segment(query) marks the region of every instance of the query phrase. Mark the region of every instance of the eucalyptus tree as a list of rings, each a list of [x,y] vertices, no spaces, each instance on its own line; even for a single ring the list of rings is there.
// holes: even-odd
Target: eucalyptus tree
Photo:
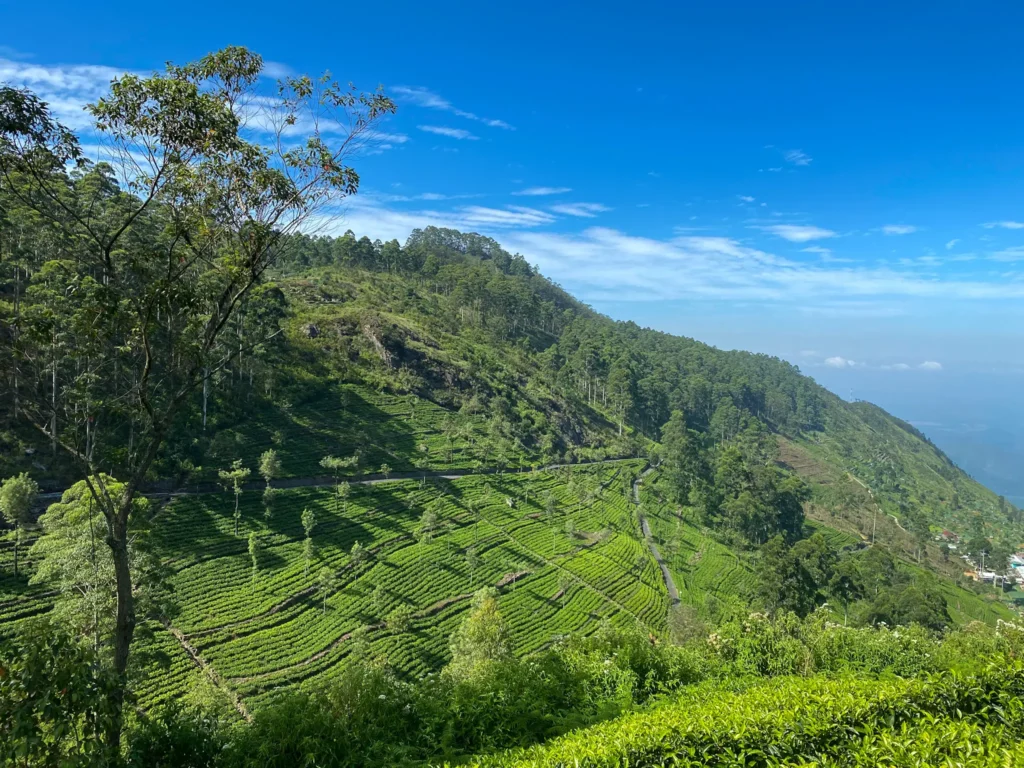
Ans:
[[[476,571],[480,564],[480,557],[475,546],[470,545],[465,551],[465,558],[470,577],[470,588],[472,590]]]
[[[15,528],[14,557],[13,564],[15,577],[18,575],[19,551],[24,526],[29,522],[32,508],[38,495],[38,484],[26,473],[5,479],[0,486],[0,512],[8,523]]]
[[[238,459],[233,462],[230,470],[218,470],[218,477],[223,485],[233,491],[234,497],[234,535],[238,537],[238,527],[241,516],[239,503],[245,482],[251,474],[251,470],[243,466],[242,460]]]
[[[366,548],[357,540],[350,549],[350,559],[354,568],[357,568],[368,560],[370,554]]]
[[[257,532],[251,532],[248,541],[248,551],[250,556],[252,567],[252,585],[254,590],[262,560],[263,550],[263,543]]]
[[[308,577],[309,567],[311,561],[314,555],[314,547],[312,537],[312,532],[316,525],[316,517],[314,512],[306,507],[301,514],[300,520],[305,534],[305,538],[303,544],[304,576]]]
[[[337,586],[337,579],[333,571],[328,567],[325,566],[320,569],[318,576],[318,589],[322,597],[323,614],[326,615],[327,605],[327,599],[332,592],[336,590]]]
[[[270,520],[275,501],[277,489],[272,487],[272,481],[280,475],[282,468],[279,456],[275,449],[269,449],[260,456],[259,472],[265,481],[265,487],[263,495],[264,511],[264,517]]]
[[[128,555],[129,523],[140,488],[204,384],[262,339],[225,343],[225,329],[287,243],[287,234],[314,226],[328,205],[357,191],[360,178],[348,161],[395,105],[381,92],[361,93],[323,78],[296,77],[280,81],[276,97],[261,93],[262,58],[237,46],[210,54],[198,61],[148,76],[126,74],[113,80],[108,94],[86,108],[109,161],[93,165],[85,157],[76,136],[53,118],[47,105],[29,91],[0,87],[0,181],[4,193],[39,214],[59,247],[45,267],[65,290],[41,296],[37,304],[10,318],[13,332],[3,335],[0,363],[26,385],[19,389],[18,417],[42,432],[79,464],[93,499],[103,515],[116,578],[115,671],[122,682],[115,694],[108,745],[119,746],[125,675],[136,627],[133,577]],[[124,481],[124,491],[113,494],[100,468],[113,469]],[[55,340],[72,339],[75,355],[55,355]]]

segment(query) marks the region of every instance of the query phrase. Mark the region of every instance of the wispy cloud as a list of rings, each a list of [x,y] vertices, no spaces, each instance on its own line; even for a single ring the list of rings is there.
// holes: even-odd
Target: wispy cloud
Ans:
[[[778,224],[774,225],[755,227],[790,241],[800,243],[835,237],[837,233],[831,230],[809,225]]]
[[[295,76],[295,70],[286,64],[278,62],[264,60],[262,75],[275,80],[279,80]]]
[[[362,198],[384,203],[391,202],[438,201],[446,201],[475,198],[483,196],[479,194],[448,194],[429,192],[421,193],[413,195],[389,194],[383,194],[368,192],[360,192]]]
[[[824,359],[824,365],[829,367],[842,369],[855,366],[856,362],[850,359],[845,358],[841,356],[835,356]]]
[[[434,134],[461,140],[478,140],[479,137],[464,129],[454,128],[445,126],[423,125],[417,125],[419,130]]]
[[[890,225],[886,225],[881,228],[882,233],[889,236],[895,236],[911,234],[917,231],[917,227],[911,225],[891,224]]]
[[[954,238],[946,243],[945,248],[948,250],[952,250],[961,240]]]
[[[449,112],[457,116],[479,122],[491,127],[495,127],[510,130],[516,130],[513,126],[503,120],[483,117],[471,112],[456,107],[446,99],[424,87],[398,85],[390,88],[390,93],[397,98],[422,107]]]
[[[551,206],[551,210],[558,213],[571,216],[587,218],[594,218],[598,213],[610,211],[612,209],[602,204],[594,203],[568,203]]]
[[[572,188],[567,187],[535,186],[512,192],[514,196],[547,196],[567,193],[572,191]]]
[[[786,161],[797,166],[806,166],[810,164],[813,159],[803,151],[798,149],[784,151],[783,156]]]
[[[1024,222],[1014,221],[1010,220],[1004,221],[996,221],[984,223],[981,226],[986,229],[992,229],[999,228],[1015,230],[1024,229]]]
[[[640,237],[607,227],[591,227],[575,233],[544,231],[558,221],[558,212],[520,206],[463,206],[452,209],[393,209],[357,194],[334,220],[320,222],[339,234],[348,229],[373,237],[405,239],[413,229],[434,225],[491,234],[508,250],[519,252],[551,278],[571,289],[586,301],[705,300],[774,303],[796,306],[807,314],[840,317],[891,316],[905,313],[907,301],[980,301],[1024,299],[1024,280],[1006,279],[982,270],[968,275],[930,272],[882,264],[839,264],[786,258],[732,238],[688,232],[666,239]]]
[[[92,65],[43,65],[0,57],[0,81],[15,86],[30,88],[43,100],[48,103],[54,116],[68,127],[80,131],[93,127],[92,118],[84,112],[84,106],[106,94],[112,80],[124,74],[126,70],[106,66]]]
[[[737,196],[740,201],[747,203],[751,203],[755,202],[755,198],[751,196],[742,195]]]
[[[917,367],[922,370],[931,371],[937,371],[942,370],[943,366],[939,362],[933,361],[925,361],[918,365]]]
[[[989,257],[991,260],[1003,262],[1015,262],[1024,260],[1024,246],[1016,246],[992,253]]]

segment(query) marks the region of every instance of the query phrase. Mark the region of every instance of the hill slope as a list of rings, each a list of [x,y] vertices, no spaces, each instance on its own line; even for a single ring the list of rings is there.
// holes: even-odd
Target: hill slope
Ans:
[[[480,584],[496,586],[520,655],[539,649],[566,632],[592,633],[600,624],[639,625],[656,637],[678,631],[664,582],[630,505],[631,483],[651,458],[664,464],[641,488],[641,510],[686,606],[711,623],[765,604],[766,540],[777,532],[794,551],[817,532],[835,561],[852,563],[864,580],[878,575],[863,548],[866,541],[885,543],[898,555],[883,585],[895,598],[914,599],[909,587],[925,579],[953,622],[1010,617],[1008,609],[955,583],[959,568],[925,539],[943,527],[1008,548],[1021,538],[1014,510],[965,475],[915,429],[869,404],[844,402],[783,361],[768,356],[718,350],[695,341],[612,321],[585,307],[487,238],[438,229],[414,233],[407,246],[343,239],[292,239],[273,281],[250,298],[237,321],[236,337],[246,350],[186,411],[153,478],[153,490],[207,483],[235,460],[254,470],[265,449],[278,451],[286,484],[266,518],[257,482],[242,492],[237,534],[230,493],[183,496],[153,510],[152,548],[169,571],[177,608],[149,642],[168,659],[165,672],[153,667],[141,688],[144,705],[181,696],[200,681],[245,713],[288,690],[327,680],[351,658],[386,656],[403,676],[421,676],[446,664],[448,639]],[[4,433],[3,473],[26,468],[55,490],[75,479],[39,436],[12,423]],[[38,560],[30,557],[23,577],[5,575],[0,600],[3,633],[49,608],[53,595],[28,580]],[[354,465],[327,479],[321,458],[356,456]],[[851,615],[880,610],[864,592],[851,598]],[[767,513],[763,536],[737,523],[744,515]],[[775,510],[794,500],[800,515],[783,522]],[[358,484],[394,473],[418,473],[420,478]],[[819,583],[807,607],[826,601],[830,593]],[[317,519],[308,537],[300,515],[307,508]],[[344,477],[355,482],[342,498],[332,486]],[[597,464],[526,472],[521,470],[580,462]],[[259,543],[259,557],[247,548],[251,533]]]

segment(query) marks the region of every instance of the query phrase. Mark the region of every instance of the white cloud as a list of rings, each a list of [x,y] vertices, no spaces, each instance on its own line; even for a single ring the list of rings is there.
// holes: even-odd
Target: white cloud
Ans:
[[[738,199],[742,201],[742,202],[751,203],[755,202],[755,198],[751,196],[743,195],[738,195]]]
[[[952,250],[960,240],[958,239],[952,239],[946,243],[945,248],[948,250]]]
[[[598,213],[610,211],[611,209],[605,205],[594,203],[570,203],[551,206],[552,211],[566,215],[587,218],[594,218]]]
[[[782,224],[778,225],[772,225],[759,228],[790,241],[799,243],[835,237],[837,233],[831,230],[820,228],[815,226]]]
[[[801,166],[807,166],[812,162],[812,158],[802,151],[803,150],[795,149],[784,152],[783,156],[786,161],[794,165]],[[777,169],[769,169],[773,171]]]
[[[916,226],[906,225],[886,225],[882,227],[882,232],[886,235],[904,235],[913,233],[917,231]]]
[[[508,130],[516,130],[513,126],[503,120],[481,117],[476,114],[456,107],[446,99],[426,88],[415,86],[405,86],[400,85],[391,87],[389,92],[402,100],[427,108],[446,111],[461,117],[482,123],[488,126],[502,128]]]
[[[584,301],[716,300],[786,304],[810,315],[848,318],[865,317],[889,317],[906,313],[908,301],[1024,300],[1024,281],[1000,279],[983,270],[967,276],[928,273],[885,264],[850,264],[788,259],[731,238],[688,233],[665,239],[639,237],[608,227],[591,227],[578,232],[537,231],[556,223],[558,214],[534,208],[465,206],[452,209],[393,209],[366,195],[356,195],[337,211],[336,218],[321,217],[319,231],[340,234],[350,228],[359,235],[404,240],[414,228],[430,226],[448,227],[494,235],[508,251],[521,253],[552,279],[568,287]]]
[[[537,186],[513,192],[511,193],[516,196],[544,196],[561,194],[571,192],[573,188],[565,187]]]
[[[1024,260],[1024,246],[1016,246],[992,253],[989,257],[991,260],[1003,262],[1014,262]]]
[[[843,368],[852,367],[856,365],[855,361],[839,356],[834,356],[824,359],[824,365],[826,366],[836,368]]]
[[[1015,230],[1024,229],[1024,223],[1015,221],[997,221],[993,222],[988,222],[981,225],[984,228],[988,229],[999,228]]]
[[[275,80],[280,80],[285,78],[294,77],[295,71],[289,65],[278,62],[264,60],[262,75]]]
[[[801,249],[801,253],[802,252],[812,253],[822,255],[829,255],[833,252],[828,248],[820,246],[809,246]]]
[[[96,100],[107,93],[111,80],[124,74],[126,70],[98,65],[43,65],[0,58],[0,82],[5,82],[13,86],[30,88],[44,101],[49,104],[53,115],[69,128],[80,131],[90,128],[94,125],[91,117],[84,112],[84,106]]]
[[[894,364],[885,364],[878,367],[882,370],[888,370],[903,371],[910,370],[911,366],[905,363],[896,363]]]
[[[943,366],[939,362],[933,361],[926,361],[921,363],[918,367],[920,369],[930,371],[935,371],[942,370]]]
[[[417,125],[419,130],[434,134],[461,140],[478,140],[479,137],[464,129],[455,128],[443,126],[423,125]]]

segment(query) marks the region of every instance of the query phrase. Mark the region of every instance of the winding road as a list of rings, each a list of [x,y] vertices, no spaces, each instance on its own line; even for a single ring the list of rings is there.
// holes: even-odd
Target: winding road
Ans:
[[[643,514],[639,494],[639,487],[645,477],[654,471],[656,467],[649,467],[633,482],[633,493],[634,501],[638,506],[639,510],[638,515],[643,535],[650,550],[662,573],[670,601],[670,608],[680,604],[679,593],[672,576],[655,542],[646,518]]]

